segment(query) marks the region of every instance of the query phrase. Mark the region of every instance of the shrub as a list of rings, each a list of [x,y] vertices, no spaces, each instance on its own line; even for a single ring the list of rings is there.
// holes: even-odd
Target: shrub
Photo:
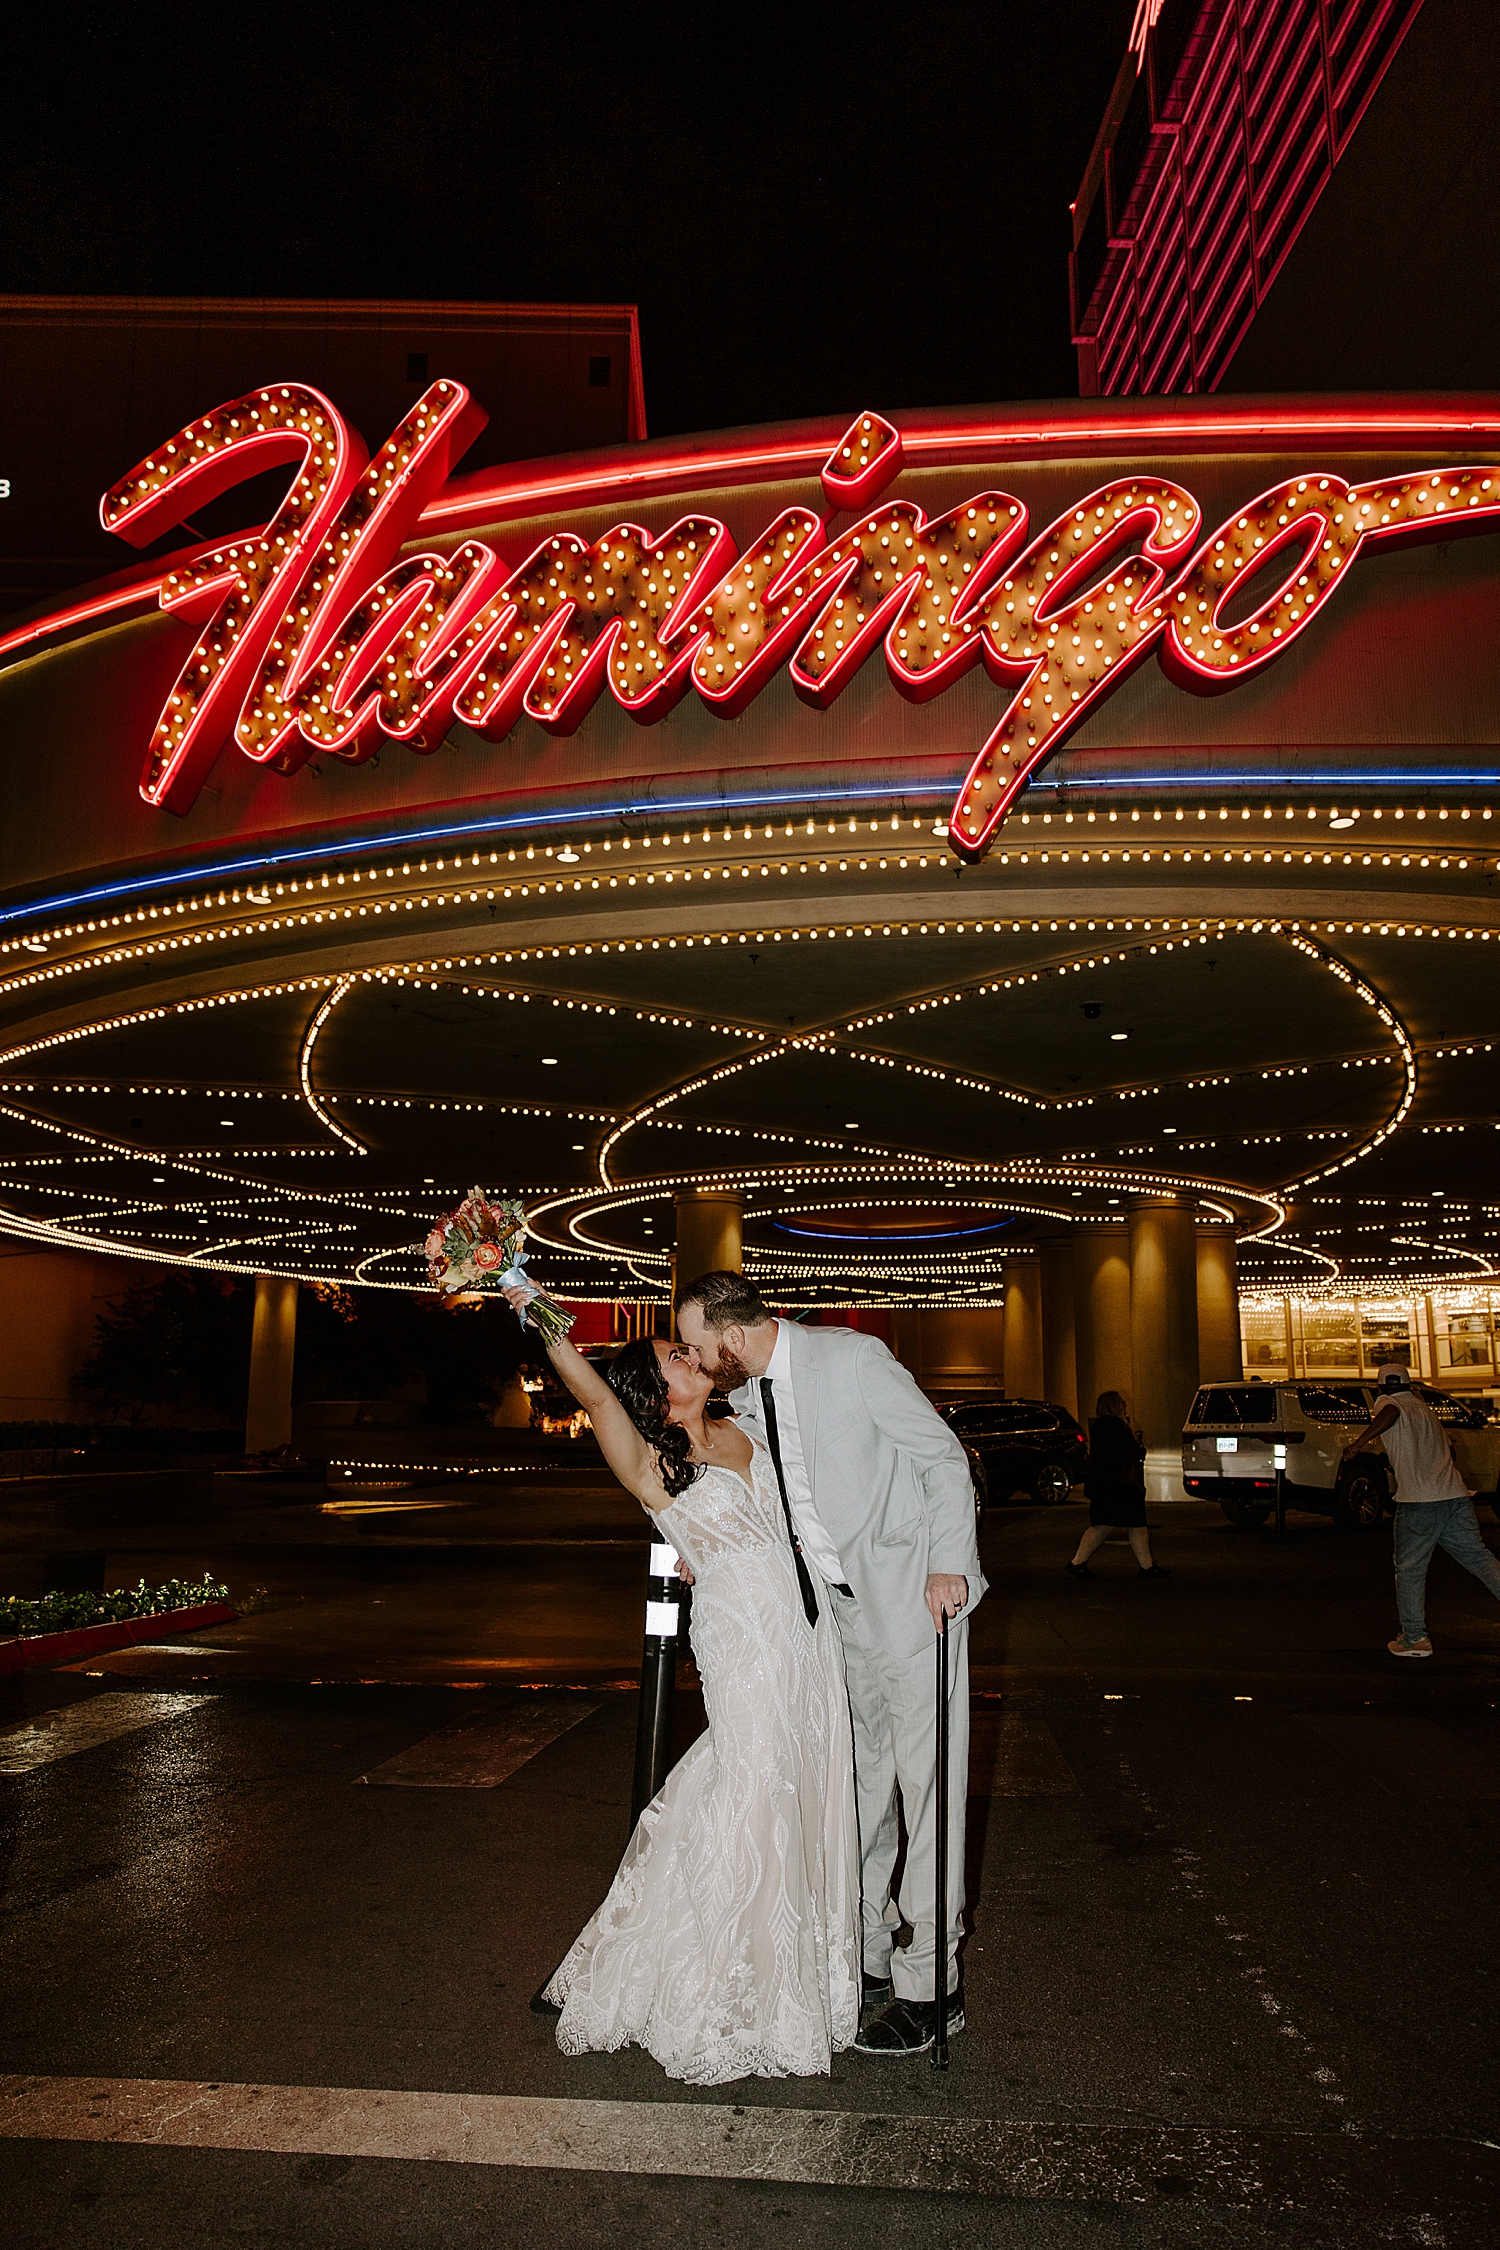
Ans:
[[[142,1580],[134,1590],[54,1592],[33,1600],[17,1597],[0,1598],[0,1638],[23,1637],[148,1616],[227,1601],[227,1588],[206,1574],[199,1584],[174,1578],[153,1589]]]

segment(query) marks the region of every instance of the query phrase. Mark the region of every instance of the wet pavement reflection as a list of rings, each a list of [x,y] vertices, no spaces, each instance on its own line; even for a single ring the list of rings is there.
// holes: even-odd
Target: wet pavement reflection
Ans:
[[[185,2243],[479,2244],[545,2225],[556,2240],[615,2243],[669,2216],[682,2243],[935,2241],[955,2231],[1020,2245],[1479,2244],[1500,2222],[1492,2031],[1496,1953],[1487,1906],[1500,1830],[1500,1614],[1457,1569],[1433,1567],[1434,1661],[1392,1664],[1389,1531],[1350,1537],[1308,1518],[1277,1548],[1192,1502],[1152,1507],[1168,1584],[1141,1583],[1125,1547],[1106,1547],[1089,1582],[1066,1580],[1080,1508],[992,1510],[982,1537],[995,1592],[975,1617],[966,2029],[948,2072],[845,2054],[828,2079],[684,2089],[636,2052],[566,2061],[527,2002],[599,1899],[625,1842],[649,1525],[602,1475],[582,1468],[479,1492],[439,1486],[367,1495],[288,1486],[152,1510],[94,1503],[85,1522],[31,1498],[4,1531],[12,1580],[88,1552],[110,1583],[214,1569],[242,1613],[230,1625],[0,1681],[0,2064],[9,2239],[22,2247],[132,2244],[167,2230]],[[679,1753],[704,1723],[688,1667],[676,1700]]]

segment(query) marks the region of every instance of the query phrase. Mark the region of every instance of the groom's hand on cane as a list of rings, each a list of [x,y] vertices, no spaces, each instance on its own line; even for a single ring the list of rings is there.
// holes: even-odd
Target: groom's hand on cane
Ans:
[[[967,1579],[962,1575],[935,1573],[928,1576],[926,1588],[926,1599],[936,1632],[941,1632],[944,1615],[955,1620],[965,1607],[968,1599]]]

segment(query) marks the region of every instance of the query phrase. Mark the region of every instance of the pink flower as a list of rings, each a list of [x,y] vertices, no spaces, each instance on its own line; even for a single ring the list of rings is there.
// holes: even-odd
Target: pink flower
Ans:
[[[499,1250],[492,1242],[482,1242],[476,1246],[473,1255],[473,1264],[478,1268],[485,1271],[498,1269],[502,1262]]]
[[[435,1261],[441,1257],[444,1247],[444,1237],[441,1230],[435,1228],[428,1236],[424,1247],[428,1259]]]

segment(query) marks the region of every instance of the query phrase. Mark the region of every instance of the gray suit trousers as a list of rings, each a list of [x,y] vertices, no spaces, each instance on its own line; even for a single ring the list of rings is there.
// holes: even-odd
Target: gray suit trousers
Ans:
[[[870,1632],[856,1599],[820,1586],[833,1609],[843,1642],[853,1721],[856,1797],[862,1866],[863,1967],[866,1978],[883,1979],[889,1974],[899,1998],[931,2002],[935,1991],[936,1779],[936,1653],[931,1642],[919,1657],[892,1656]],[[948,1639],[949,1778],[947,1955],[949,1992],[957,1988],[957,1948],[962,1934],[966,1805],[969,1750],[968,1620],[950,1621]],[[898,1789],[908,1837],[899,1895],[892,1897],[892,1882],[898,1851]],[[892,1951],[893,1932],[904,1920],[914,1931],[909,1947]]]

